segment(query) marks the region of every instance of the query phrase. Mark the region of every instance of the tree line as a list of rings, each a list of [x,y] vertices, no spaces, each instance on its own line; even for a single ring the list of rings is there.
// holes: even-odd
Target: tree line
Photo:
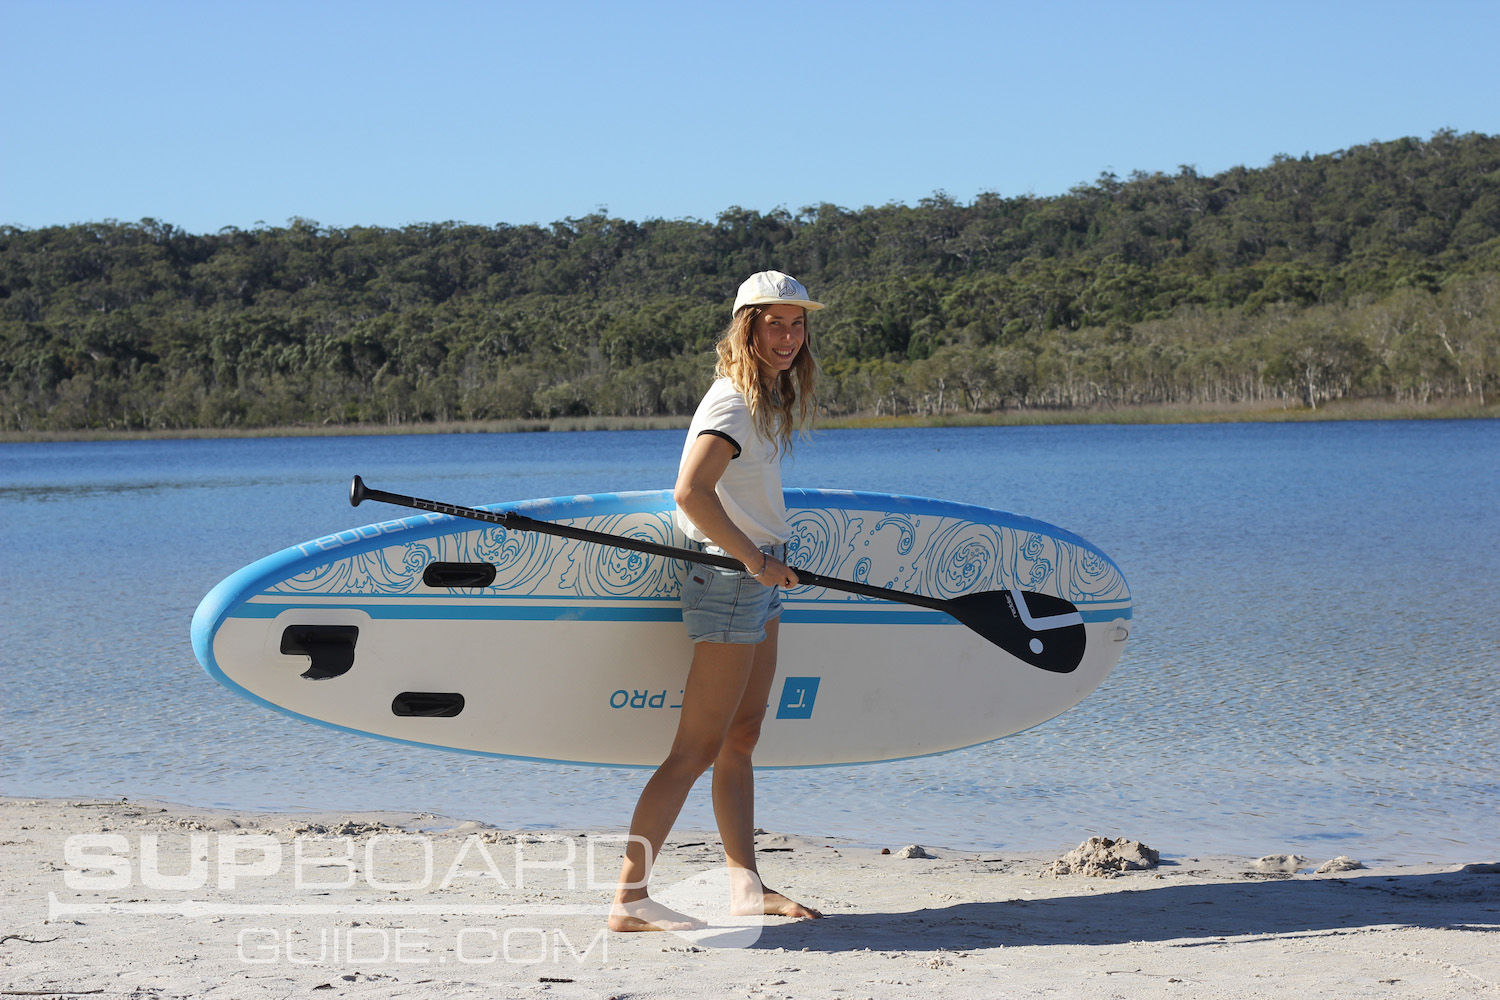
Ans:
[[[748,273],[773,267],[799,276],[829,308],[813,317],[811,334],[825,371],[821,397],[829,414],[897,414],[1272,400],[1309,407],[1352,396],[1492,402],[1500,379],[1500,137],[1443,132],[1205,175],[1196,172],[1107,174],[1057,197],[981,195],[965,205],[940,192],[914,205],[759,212],[732,207],[713,220],[623,220],[597,214],[541,226],[440,224],[334,229],[296,218],[284,226],[194,234],[154,220],[0,229],[0,430],[218,428],[689,413],[701,395],[736,286]]]

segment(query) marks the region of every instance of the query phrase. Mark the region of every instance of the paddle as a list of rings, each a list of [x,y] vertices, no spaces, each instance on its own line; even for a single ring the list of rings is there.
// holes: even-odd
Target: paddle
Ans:
[[[926,596],[830,577],[793,567],[801,584],[942,611],[997,646],[1031,666],[1057,673],[1070,673],[1080,664],[1087,640],[1080,613],[1072,603],[1050,595],[1014,589],[973,593],[947,599]],[[390,493],[369,487],[356,475],[350,487],[350,505],[357,506],[366,499],[502,525],[507,529],[547,534],[740,571],[747,567],[730,557],[539,520],[511,511],[494,512]]]

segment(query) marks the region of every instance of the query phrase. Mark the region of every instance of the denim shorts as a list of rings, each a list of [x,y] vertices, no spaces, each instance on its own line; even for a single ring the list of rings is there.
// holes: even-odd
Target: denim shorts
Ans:
[[[778,617],[782,612],[781,588],[764,586],[746,572],[693,563],[689,565],[682,587],[682,615],[690,638],[694,643],[705,641],[734,644],[757,644],[766,638],[766,623]],[[778,559],[785,560],[785,544],[761,548]],[[717,547],[697,545],[706,551],[723,554]]]

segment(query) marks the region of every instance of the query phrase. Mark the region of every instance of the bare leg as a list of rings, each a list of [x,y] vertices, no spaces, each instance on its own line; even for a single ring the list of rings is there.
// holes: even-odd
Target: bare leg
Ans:
[[[767,638],[756,646],[749,679],[713,767],[712,786],[714,810],[731,878],[731,911],[738,915],[765,914],[816,918],[822,914],[762,885],[756,864],[754,840],[754,796],[752,754],[758,742],[777,666],[778,618],[767,623]]]
[[[686,930],[704,926],[701,922],[651,901],[646,888],[652,866],[694,783],[718,756],[749,680],[757,646],[700,642],[695,644],[693,661],[684,690],[678,729],[669,755],[645,785],[633,815],[628,844],[608,927],[616,931]]]

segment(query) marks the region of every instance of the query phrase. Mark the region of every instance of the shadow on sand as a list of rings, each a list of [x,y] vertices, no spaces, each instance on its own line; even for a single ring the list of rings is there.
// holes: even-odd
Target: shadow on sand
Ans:
[[[1338,933],[1385,925],[1500,932],[1500,876],[1493,874],[1433,873],[1416,875],[1286,879],[1182,885],[1161,884],[1146,873],[1113,880],[1072,879],[1076,894],[1047,898],[964,903],[905,912],[833,913],[822,921],[767,923],[756,947],[817,951],[951,949],[1061,944],[1112,945],[1134,942],[1205,939]]]

